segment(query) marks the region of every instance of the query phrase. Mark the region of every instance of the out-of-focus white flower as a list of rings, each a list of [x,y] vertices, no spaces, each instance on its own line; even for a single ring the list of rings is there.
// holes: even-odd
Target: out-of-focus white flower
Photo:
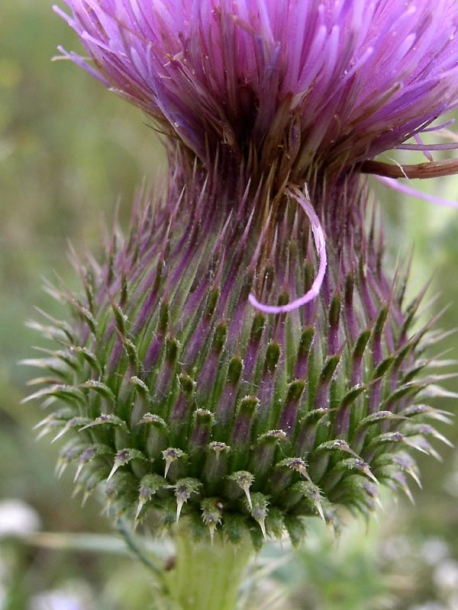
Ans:
[[[449,548],[447,544],[443,539],[437,538],[430,538],[424,542],[421,548],[420,554],[424,561],[430,565],[434,566],[448,557],[450,553]]]
[[[448,610],[444,605],[438,602],[432,601],[428,601],[423,604],[414,606],[411,610]]]
[[[94,606],[91,602],[91,595],[86,584],[82,582],[75,581],[67,584],[61,588],[42,592],[31,599],[27,610],[93,610]]]
[[[39,516],[35,510],[23,501],[15,499],[9,499],[0,502],[0,537],[13,536],[22,536],[37,531],[40,527],[40,520]]]
[[[433,579],[437,587],[447,591],[454,590],[458,590],[458,562],[450,559],[441,562],[434,571]]]

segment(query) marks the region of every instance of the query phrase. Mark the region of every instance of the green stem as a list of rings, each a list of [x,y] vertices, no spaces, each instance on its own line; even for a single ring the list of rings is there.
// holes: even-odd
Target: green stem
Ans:
[[[157,599],[157,608],[161,607],[166,608],[166,600],[170,598],[170,594],[164,574],[163,570],[154,563],[139,543],[131,530],[122,519],[119,519],[116,525],[118,530],[123,536],[127,546],[132,553],[137,557],[139,561],[155,575],[154,582],[155,586],[161,597]]]
[[[162,577],[162,571],[148,556],[138,542],[133,532],[124,521],[123,519],[119,519],[116,524],[117,529],[123,536],[127,546],[130,550],[139,560],[142,563],[158,577]]]
[[[211,541],[197,542],[193,539],[191,533],[183,528],[178,530],[176,534],[176,565],[167,575],[170,593],[172,597],[182,610],[234,610],[241,581],[245,570],[254,550],[249,540],[243,540],[235,546],[228,542],[221,536],[215,535],[213,543]]]

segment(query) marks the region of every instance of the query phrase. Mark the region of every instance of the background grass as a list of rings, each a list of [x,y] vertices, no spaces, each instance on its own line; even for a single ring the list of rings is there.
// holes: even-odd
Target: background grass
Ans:
[[[57,450],[46,441],[36,442],[32,427],[42,417],[36,405],[21,405],[31,371],[17,365],[20,359],[34,356],[31,348],[39,339],[24,323],[35,316],[35,305],[53,314],[55,305],[42,289],[44,277],[53,280],[56,273],[71,285],[76,283],[67,255],[69,239],[79,253],[88,247],[96,256],[101,250],[102,224],[111,223],[118,205],[121,222],[127,224],[132,196],[144,178],[150,185],[164,170],[165,160],[153,132],[145,126],[142,114],[114,96],[72,64],[63,61],[51,63],[58,44],[77,50],[76,37],[52,11],[48,0],[3,0],[0,9],[0,450],[0,537],[2,531],[2,502],[13,499],[26,503],[39,516],[42,531],[107,533],[110,529],[94,500],[81,508],[79,499],[72,499],[73,486],[70,473],[57,482],[53,474]],[[283,569],[276,570],[273,589],[287,585],[293,593],[289,603],[292,608],[337,610],[418,609],[438,610],[458,608],[458,542],[457,531],[458,463],[454,450],[440,447],[443,463],[420,459],[424,490],[415,492],[415,507],[401,500],[395,508],[390,502],[370,531],[353,525],[337,547],[319,526],[312,526],[308,545]],[[148,607],[149,582],[141,568],[126,558],[99,553],[50,549],[13,538],[0,538],[0,610],[135,609]],[[434,310],[450,305],[439,322],[446,330],[458,327],[458,211],[441,208],[379,189],[387,231],[388,258],[405,257],[413,245],[414,255],[411,288],[413,294],[432,275],[431,295],[439,294]],[[426,186],[440,196],[458,200],[458,180],[442,179]],[[458,357],[455,337],[450,337],[443,343],[451,358]],[[454,412],[456,400],[446,398],[437,405]],[[458,439],[458,426],[441,429],[452,440]],[[451,379],[447,387],[458,392],[458,385]]]

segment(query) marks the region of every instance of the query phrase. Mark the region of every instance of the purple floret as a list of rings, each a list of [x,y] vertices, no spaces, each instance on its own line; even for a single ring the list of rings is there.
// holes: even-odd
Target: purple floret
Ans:
[[[407,139],[422,132],[440,115],[455,107],[458,101],[458,4],[453,0],[402,2],[395,0],[237,0],[178,0],[166,2],[147,0],[65,0],[72,11],[70,18],[57,9],[77,32],[91,60],[63,51],[67,56],[152,116],[161,128],[181,140],[204,161],[224,143],[239,161],[253,148],[261,167],[265,169],[282,153],[287,156],[295,177],[307,179],[311,166],[334,168],[338,171],[402,145]]]

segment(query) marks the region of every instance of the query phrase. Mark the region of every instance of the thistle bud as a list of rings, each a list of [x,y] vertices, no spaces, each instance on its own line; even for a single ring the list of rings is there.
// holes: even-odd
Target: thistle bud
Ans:
[[[303,537],[305,517],[317,517],[335,523],[341,506],[366,515],[375,508],[381,484],[408,492],[408,477],[418,478],[412,450],[435,454],[429,439],[440,436],[425,420],[443,417],[426,402],[434,389],[423,355],[430,329],[414,330],[420,299],[405,304],[405,277],[401,269],[391,277],[384,272],[382,247],[375,228],[367,232],[361,219],[366,215],[368,192],[360,177],[347,178],[330,192],[314,194],[321,226],[327,237],[327,269],[318,296],[286,313],[281,309],[310,291],[320,262],[312,221],[298,204],[300,193],[286,190],[274,205],[260,189],[254,192],[243,183],[221,184],[196,168],[191,176],[179,168],[170,179],[166,195],[137,208],[128,237],[110,246],[104,266],[82,269],[83,295],[61,293],[73,313],[73,325],[53,322],[60,344],[52,356],[33,363],[53,372],[34,396],[45,401],[53,411],[43,422],[43,431],[70,438],[59,456],[60,467],[75,464],[78,486],[86,497],[102,482],[111,513],[160,533],[186,518],[196,535],[212,536],[219,531],[235,544],[245,530],[257,548],[266,537],[280,537],[287,531],[295,543]],[[251,306],[249,295],[280,310],[274,315]]]

